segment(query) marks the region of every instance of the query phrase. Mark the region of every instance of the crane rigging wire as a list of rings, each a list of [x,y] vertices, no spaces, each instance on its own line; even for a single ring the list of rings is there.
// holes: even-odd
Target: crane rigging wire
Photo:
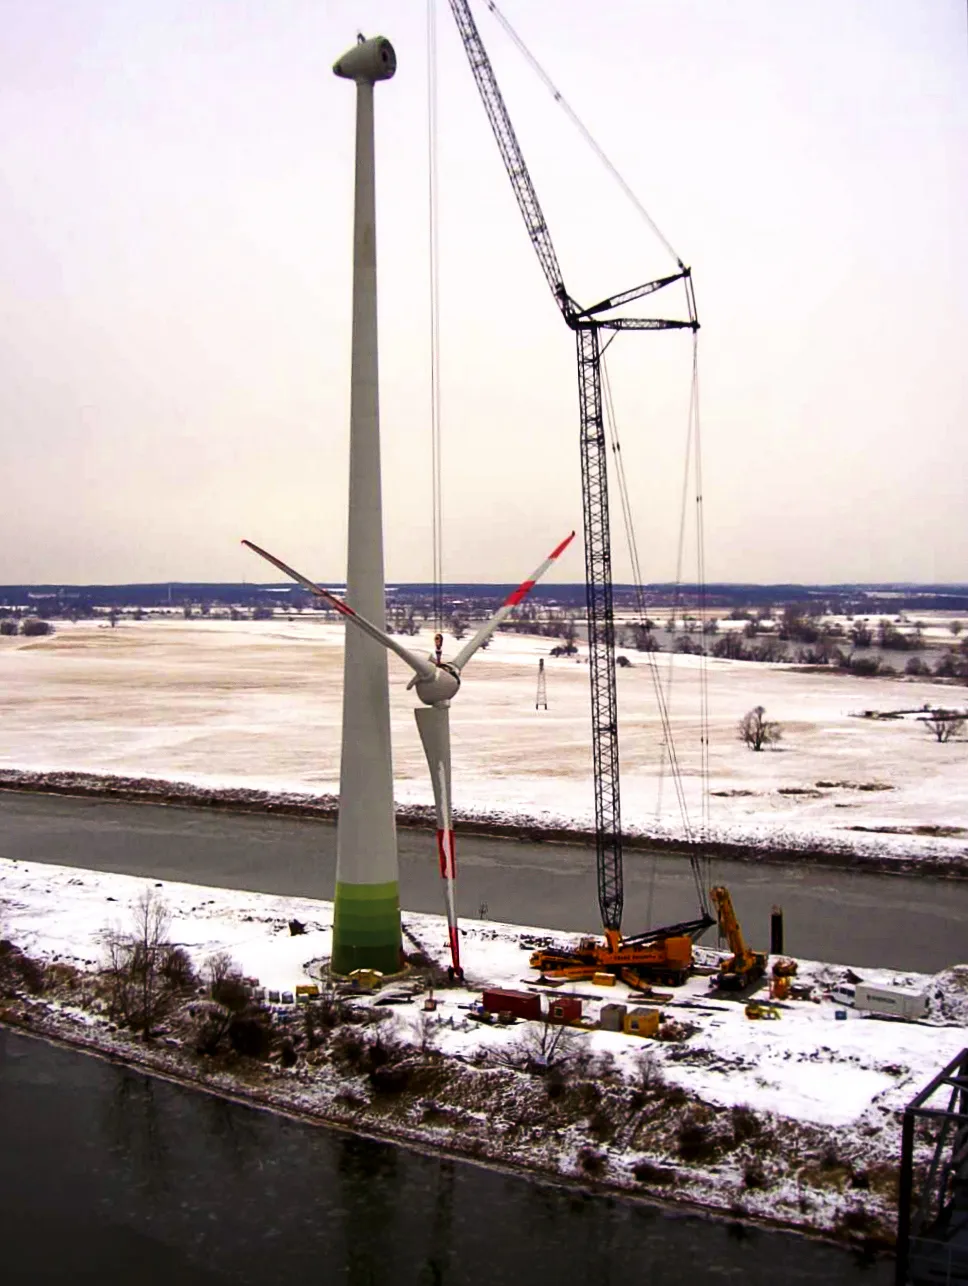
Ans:
[[[698,334],[694,331],[689,411],[687,421],[686,440],[673,611],[678,614],[683,562],[690,473],[693,464],[696,494],[697,581],[701,631],[705,624],[705,557],[702,494],[701,448],[698,403]],[[485,0],[486,7],[571,121],[681,270],[684,262],[656,224],[649,212],[494,1]],[[670,717],[674,660],[671,656],[664,687],[653,653],[649,652],[648,659],[662,731],[662,740],[657,795],[657,812],[661,812],[661,800],[666,761],[668,761],[683,830],[688,842],[696,843]],[[601,365],[604,413],[608,424],[625,531],[640,616],[645,618],[645,599],[636,538],[605,355],[610,339],[602,350]],[[701,819],[702,839],[707,837],[709,817],[709,743],[708,676],[704,646],[699,649]],[[692,861],[700,902],[705,910],[709,857]]]
[[[427,0],[426,12],[427,68],[427,141],[429,238],[428,251],[429,272],[430,420],[431,442],[433,615],[435,634],[443,629],[442,473],[440,393],[440,321],[438,202],[438,135],[436,5],[434,0]]]
[[[684,262],[660,229],[642,202],[538,61],[493,0],[485,0],[486,5],[520,53],[529,64],[580,133],[589,146],[680,269],[685,269]]]
[[[701,430],[699,406],[698,337],[694,332],[693,338],[691,400],[692,424],[691,429],[694,445],[695,467],[695,501],[697,572],[697,582],[701,631],[706,632],[706,606],[707,608]],[[709,697],[707,649],[702,645],[699,658],[701,776],[703,784],[702,797],[702,837],[705,842],[708,838],[709,818],[709,785],[710,775],[709,752]]]
[[[601,363],[604,410],[608,428],[637,605],[641,619],[646,617],[645,596],[632,510],[617,424],[610,378],[603,353]],[[653,684],[662,732],[662,756],[660,760],[660,788],[665,757],[668,756],[683,832],[688,843],[696,843],[697,838],[690,816],[670,715],[669,691],[663,687],[654,652],[647,651],[647,663]],[[706,687],[705,658],[700,657],[700,741],[703,823],[704,832],[708,819],[708,693]],[[694,334],[691,390],[687,428],[687,469],[690,458],[699,453],[698,430],[698,348]],[[691,865],[700,905],[705,910],[707,906],[708,862],[701,858],[693,858]],[[648,919],[652,920],[652,905],[656,867],[654,862],[648,900]],[[701,503],[697,511],[697,530],[702,548]],[[684,490],[681,532],[685,526],[686,496]],[[704,575],[704,554],[699,561],[700,584]],[[699,597],[705,602],[704,583]],[[681,568],[682,544],[681,538],[679,554]],[[701,502],[701,486],[697,491]],[[696,478],[701,480],[701,469]],[[670,656],[669,677],[672,669]]]

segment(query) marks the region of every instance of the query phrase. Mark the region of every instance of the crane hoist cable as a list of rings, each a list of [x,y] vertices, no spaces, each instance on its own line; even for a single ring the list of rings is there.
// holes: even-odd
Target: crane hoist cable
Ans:
[[[634,191],[565,98],[539,62],[493,0],[485,0],[486,7],[490,10],[515,46],[529,64],[601,162],[680,269],[685,267],[682,260]]]
[[[577,360],[586,600],[588,625],[592,755],[595,802],[596,867],[600,909],[608,943],[619,941],[624,900],[618,731],[607,462],[608,448],[604,424],[601,360],[603,341],[619,330],[649,331],[699,328],[689,268],[683,266],[662,278],[644,282],[583,307],[567,291],[547,223],[491,63],[467,0],[448,0],[525,228],[558,310],[575,339]],[[624,315],[618,310],[682,280],[689,315],[675,319]],[[699,932],[711,921],[706,911],[699,920],[673,928]]]
[[[692,424],[695,464],[695,499],[697,578],[699,603],[700,627],[705,637],[707,606],[701,428],[699,404],[698,337],[693,335],[691,399]],[[709,784],[710,780],[709,741],[710,730],[707,649],[703,643],[699,658],[700,726],[702,801],[702,839],[708,840],[709,816]]]
[[[646,616],[644,584],[640,566],[633,514],[628,488],[609,373],[603,352],[601,364],[605,418],[608,427],[633,578],[633,585],[640,617]],[[684,836],[689,844],[695,844],[697,839],[691,820],[667,700],[653,651],[647,651],[646,658],[653,685],[662,733],[664,755],[668,755]],[[708,717],[703,682],[701,678],[700,697],[701,792],[705,819],[708,793]],[[694,337],[692,379],[686,441],[691,443],[695,437],[698,378],[698,355]],[[700,856],[694,855],[689,859],[700,905],[704,911],[707,907],[708,872]],[[655,866],[653,862],[653,878],[648,899],[648,917],[651,921]],[[701,534],[701,515],[697,520]]]
[[[438,159],[437,65],[436,0],[427,0],[426,13],[427,67],[427,143],[429,243],[428,248],[429,277],[428,282],[430,331],[429,335],[432,516],[432,538],[433,616],[435,634],[443,630],[442,478],[440,391],[440,301],[439,278]]]

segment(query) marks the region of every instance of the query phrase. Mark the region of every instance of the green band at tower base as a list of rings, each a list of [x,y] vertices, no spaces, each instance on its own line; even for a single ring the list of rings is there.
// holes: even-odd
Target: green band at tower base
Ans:
[[[386,974],[397,973],[401,966],[401,933],[398,883],[393,881],[379,884],[351,884],[337,881],[335,893],[332,955],[331,968],[334,973],[346,975],[358,968],[376,969]]]

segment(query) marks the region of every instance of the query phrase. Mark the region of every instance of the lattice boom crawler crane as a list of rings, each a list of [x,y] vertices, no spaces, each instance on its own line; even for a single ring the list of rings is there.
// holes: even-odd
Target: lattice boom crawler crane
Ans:
[[[527,231],[558,308],[575,337],[577,352],[587,614],[599,907],[607,941],[586,939],[576,953],[536,952],[530,963],[544,972],[580,977],[600,969],[668,979],[684,977],[692,963],[692,942],[715,921],[709,911],[697,864],[694,860],[701,911],[697,920],[622,939],[623,876],[613,604],[607,472],[607,445],[604,420],[601,365],[604,348],[618,332],[699,328],[690,270],[679,262],[679,271],[582,307],[567,291],[542,209],[487,53],[466,0],[449,0],[462,42]],[[618,316],[618,310],[679,281],[684,283],[689,317],[677,320]]]

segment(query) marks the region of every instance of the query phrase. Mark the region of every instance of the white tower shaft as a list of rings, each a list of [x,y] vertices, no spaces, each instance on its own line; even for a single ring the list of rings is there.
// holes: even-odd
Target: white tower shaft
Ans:
[[[390,732],[387,657],[380,643],[349,627],[345,639],[340,794],[332,967],[345,974],[360,966],[392,972],[398,967],[400,944],[399,893]],[[347,600],[354,609],[381,626],[385,620],[378,370],[374,141],[374,81],[391,75],[396,63],[390,43],[378,38],[359,44],[335,65],[336,73],[356,80],[357,92],[351,395]]]

